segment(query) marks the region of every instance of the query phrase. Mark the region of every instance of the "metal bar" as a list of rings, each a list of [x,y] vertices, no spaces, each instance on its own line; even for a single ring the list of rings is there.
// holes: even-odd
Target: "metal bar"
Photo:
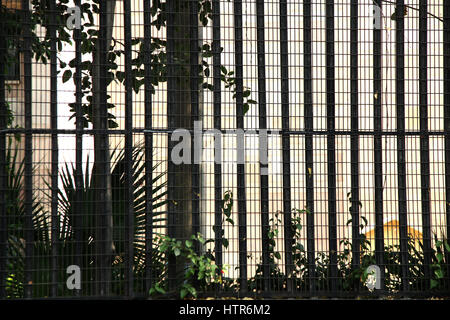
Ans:
[[[51,232],[52,252],[51,291],[51,296],[55,298],[58,294],[58,270],[59,236],[59,230],[60,222],[58,212],[58,168],[59,156],[58,135],[53,132],[51,139],[52,151],[51,160],[52,158],[51,169]],[[51,129],[55,130],[58,126],[58,111],[57,100],[58,96],[57,61],[57,49],[56,42],[57,40],[55,15],[56,15],[54,2],[50,1],[50,11],[52,19],[51,24],[49,27],[49,33],[51,38],[50,51],[50,72],[51,76],[50,83],[50,101]]]
[[[330,131],[324,130],[267,130],[267,135],[298,135],[298,136],[310,134],[317,136],[328,135]],[[50,129],[38,129],[10,128],[0,130],[0,133],[5,134],[23,134],[27,132],[33,134],[51,134],[55,132]],[[93,129],[81,129],[79,132],[83,135],[106,134],[125,134],[126,130],[116,129],[99,129],[101,130]],[[357,130],[358,136],[398,136],[400,133],[396,131],[379,131],[375,132],[373,131]],[[132,129],[133,134],[138,133],[146,134],[147,133],[173,133],[174,129],[169,129],[155,128],[153,129],[137,128]],[[338,136],[350,136],[354,133],[350,130],[334,130],[334,134]],[[58,134],[76,134],[78,130],[70,129],[59,129],[54,131]],[[443,131],[428,131],[428,136],[445,136],[447,132]],[[402,133],[406,136],[419,136],[423,133],[419,131],[406,131]],[[253,133],[258,134],[260,133],[260,129],[252,129]],[[227,129],[221,129],[220,132],[224,134],[227,133]],[[193,130],[185,129],[193,134]],[[205,129],[201,132],[208,132]]]
[[[167,26],[166,30],[167,44],[166,50],[167,56],[167,118],[168,128],[171,130],[175,130],[177,126],[174,117],[176,111],[175,103],[176,85],[174,81],[175,79],[175,65],[174,61],[175,49],[175,31],[174,29],[175,1],[173,0],[167,2]],[[167,198],[168,204],[168,236],[174,238],[176,234],[176,212],[174,194],[175,196],[175,179],[174,175],[175,171],[175,165],[168,158],[168,173],[167,184],[168,194]],[[173,289],[176,285],[177,272],[176,267],[176,259],[174,255],[169,255],[168,260],[168,281],[169,289]],[[168,145],[168,156],[169,158],[174,145],[169,138]]]
[[[213,121],[214,125],[214,129],[221,130],[221,103],[221,50],[220,17],[220,0],[213,0],[212,3],[213,39],[212,45],[213,57],[213,107],[214,116]],[[221,162],[214,161],[214,190],[215,212],[214,224],[215,232],[215,253],[216,263],[220,269],[223,263],[222,252],[222,202],[222,167]],[[218,137],[214,137],[215,141],[215,150],[222,150],[222,141]]]
[[[430,178],[430,164],[428,126],[428,79],[427,75],[428,71],[427,58],[427,44],[428,40],[427,33],[427,16],[428,0],[420,0],[419,4],[420,8],[419,15],[419,93],[420,115],[420,128],[421,132],[420,139],[420,154],[421,190],[422,217],[423,237],[424,265],[424,274],[427,281],[431,278],[431,228],[431,217]],[[404,290],[408,290],[407,286]]]
[[[0,298],[6,298],[6,282],[7,272],[6,268],[7,264],[7,238],[8,240],[6,201],[7,184],[6,163],[6,134],[1,131],[3,129],[7,126],[5,83],[5,58],[4,54],[7,48],[6,41],[6,36],[4,33],[5,28],[4,28],[3,23],[0,23]],[[2,0],[0,0],[0,8],[3,6]]]
[[[191,110],[192,126],[194,126],[194,122],[200,120],[200,87],[200,74],[202,71],[200,63],[200,56],[199,52],[200,36],[202,30],[199,26],[198,15],[199,6],[197,0],[190,0],[190,52],[191,98]],[[191,162],[192,164],[192,229],[194,234],[200,233],[200,165],[195,160]],[[194,136],[191,135],[192,157],[195,157],[195,145]],[[197,243],[196,246],[196,251],[200,254],[200,249]]]
[[[256,0],[257,29],[258,83],[259,122],[259,130],[267,130],[266,107],[266,85],[265,62],[265,41],[264,34],[265,30],[264,15],[264,0]],[[276,288],[270,288],[270,263],[268,235],[269,229],[269,197],[268,174],[268,164],[264,164],[260,163],[260,190],[261,212],[261,226],[262,248],[263,280],[264,290],[271,290]],[[262,141],[261,136],[259,134],[260,140],[260,153],[263,149],[261,143],[266,143],[266,141]]]
[[[239,241],[239,255],[240,287],[241,292],[247,292],[247,215],[245,181],[245,168],[243,163],[237,163],[237,195],[238,209]],[[244,128],[243,100],[243,47],[242,24],[242,0],[234,0],[234,30],[235,42],[236,88],[236,112],[237,128],[242,129]]]
[[[358,132],[359,128],[358,93],[358,0],[351,0],[351,42],[350,46],[351,54],[350,62],[351,92],[351,160],[351,206],[352,228],[352,269],[357,270],[360,266],[360,228],[359,209],[360,211],[359,200],[359,137]],[[359,281],[355,281],[355,290],[359,290]]]
[[[125,52],[125,132],[125,167],[126,203],[126,208],[125,231],[127,244],[125,247],[125,254],[127,258],[125,264],[126,265],[125,278],[126,282],[125,295],[129,298],[134,297],[134,230],[134,221],[135,217],[134,210],[134,184],[133,161],[133,136],[132,132],[133,122],[133,86],[132,63],[132,46],[131,5],[130,0],[124,0],[123,4],[124,14],[124,34],[125,48],[129,48]]]
[[[25,166],[25,175],[24,179],[25,191],[25,217],[24,225],[25,243],[24,294],[25,299],[33,297],[33,265],[34,245],[33,240],[34,236],[33,227],[33,161],[32,157],[33,137],[31,133],[27,131],[25,134],[25,154],[24,158]],[[25,25],[23,38],[24,46],[23,58],[24,60],[24,99],[25,121],[25,129],[32,129],[32,66],[31,37],[30,22],[31,24],[29,1],[23,0],[21,5],[24,11],[25,21],[22,22]]]
[[[312,30],[311,19],[311,0],[305,0],[303,4],[304,54],[304,107],[305,129],[305,156],[306,190],[307,226],[307,254],[308,264],[309,286],[310,293],[313,294],[316,289],[315,268],[315,243],[314,220],[314,189],[313,168],[314,164],[313,151],[313,100],[312,96],[313,92],[312,83],[312,43],[311,34]]]
[[[146,187],[145,194],[146,199],[145,216],[146,225],[145,230],[145,293],[148,294],[153,285],[153,258],[153,187],[152,183],[153,177],[153,134],[150,132],[144,132],[145,146],[145,183]],[[152,0],[144,0],[144,40],[145,60],[144,64],[145,72],[145,98],[145,129],[151,129],[153,125],[152,120],[152,109],[153,105],[152,96],[154,89],[152,82],[152,76],[151,49],[150,45],[152,41],[152,29],[151,25],[152,19],[151,12]]]
[[[406,184],[406,153],[405,136],[401,134],[397,136],[397,156],[398,178],[398,193],[399,229],[401,258],[402,288],[406,292],[409,286],[408,265],[408,237],[407,230],[408,226],[407,211]],[[404,18],[402,14],[398,14],[396,22],[396,100],[397,122],[397,130],[402,134],[405,130],[405,74],[404,65],[405,61],[404,54]],[[404,0],[397,0],[396,12],[404,12]]]
[[[335,76],[334,47],[335,43],[334,36],[334,0],[327,0],[326,5],[326,76],[327,106],[327,129],[329,133],[327,136],[327,170],[328,180],[328,219],[330,267],[330,291],[335,292],[337,288],[337,228],[336,205],[336,164],[335,141]]]
[[[76,128],[75,137],[75,193],[73,231],[74,229],[74,261],[75,265],[79,266],[80,270],[84,271],[84,263],[82,257],[85,239],[83,239],[83,217],[84,213],[83,202],[83,139],[84,119],[82,104],[83,93],[82,90],[82,69],[81,65],[82,61],[81,44],[81,29],[74,29],[73,35],[75,43],[75,69],[76,71],[74,76],[75,84],[75,124]],[[73,3],[78,7],[81,8],[81,0],[77,0]],[[81,294],[80,290],[75,289],[75,295],[79,296]],[[82,286],[83,288],[87,286]]]
[[[374,107],[374,129],[375,133],[374,140],[374,156],[375,190],[375,250],[376,262],[381,270],[380,280],[382,289],[384,289],[385,270],[384,257],[383,205],[383,193],[382,160],[382,141],[380,133],[382,126],[382,105],[381,101],[382,91],[382,46],[381,29],[379,29],[374,26],[373,35],[373,67]],[[374,5],[378,6],[381,12],[381,0],[374,0]]]
[[[294,288],[293,280],[291,277],[293,269],[292,248],[293,243],[291,226],[292,222],[291,216],[292,212],[291,203],[291,174],[290,167],[291,163],[290,154],[290,138],[288,134],[282,134],[283,170],[283,201],[284,223],[284,235],[285,257],[285,270],[287,278],[287,288],[288,292],[293,292]],[[290,128],[289,91],[289,52],[288,47],[287,4],[287,0],[280,0],[280,54],[281,76],[281,94],[282,116],[282,129],[285,133]]]
[[[444,84],[443,87],[444,92],[443,96],[444,102],[444,131],[446,132],[445,139],[445,181],[446,203],[446,228],[447,240],[450,236],[450,1],[443,1],[443,18],[444,22],[443,27],[443,79]],[[446,261],[450,261],[450,252],[446,252]],[[450,266],[446,269],[450,274]]]

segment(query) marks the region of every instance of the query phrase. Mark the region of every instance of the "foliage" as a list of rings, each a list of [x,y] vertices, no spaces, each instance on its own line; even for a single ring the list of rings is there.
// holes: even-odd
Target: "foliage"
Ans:
[[[62,188],[59,193],[59,208],[61,223],[60,241],[64,244],[64,250],[69,251],[73,249],[76,243],[76,239],[81,239],[83,246],[81,246],[85,260],[88,265],[94,262],[96,258],[94,252],[97,237],[96,232],[98,230],[95,215],[95,204],[94,200],[95,190],[92,182],[93,178],[91,165],[87,158],[82,187],[75,184],[75,166],[66,164],[62,171],[61,177],[62,181]],[[125,155],[123,150],[114,149],[111,155],[112,166],[111,170],[113,209],[113,238],[115,251],[112,263],[113,269],[113,279],[120,283],[123,279],[126,241],[124,232],[125,228],[126,209],[128,204],[127,193]],[[146,247],[144,243],[146,227],[146,196],[145,171],[144,152],[141,147],[134,147],[132,154],[133,165],[132,169],[133,193],[134,202],[133,206],[134,218],[134,265],[133,269],[136,275],[143,273],[145,268],[145,253]],[[152,202],[152,221],[155,230],[165,227],[165,211],[155,211],[166,204],[164,187],[166,183],[158,183],[165,173],[153,175],[151,192]],[[81,192],[82,214],[81,225],[76,225],[75,207],[77,199],[77,189]],[[155,259],[153,263],[154,271],[159,273],[160,266]],[[86,274],[84,279],[91,279],[94,275]],[[154,173],[160,164],[156,164],[152,169]],[[76,233],[81,233],[77,237]]]
[[[153,286],[149,291],[150,295],[165,294],[167,291],[168,281],[167,277],[168,271],[168,260],[171,255],[178,257],[183,257],[186,262],[183,274],[176,278],[182,281],[176,285],[176,291],[182,299],[189,296],[197,297],[198,292],[204,292],[211,291],[216,286],[225,284],[228,288],[234,286],[233,281],[229,281],[223,278],[224,271],[224,267],[215,264],[215,252],[205,247],[209,243],[213,243],[216,239],[206,239],[200,232],[183,241],[163,234],[157,234],[155,240],[157,244],[161,259],[160,263],[164,265],[164,269]],[[225,221],[234,226],[234,222],[231,217],[231,213],[233,202],[233,195],[231,191],[226,191],[222,203],[223,222]],[[224,237],[224,229],[222,228],[218,236],[220,236],[224,247],[228,247],[228,239]]]

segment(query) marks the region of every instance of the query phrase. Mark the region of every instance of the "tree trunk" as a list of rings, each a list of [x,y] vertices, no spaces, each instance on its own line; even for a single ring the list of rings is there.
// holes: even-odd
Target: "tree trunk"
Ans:
[[[197,5],[197,1],[183,0],[168,0],[167,41],[167,58],[168,70],[167,101],[168,127],[172,130],[180,128],[192,130],[193,126],[191,114],[190,73],[190,5]],[[172,142],[169,135],[168,172],[168,194],[169,236],[183,241],[192,235],[192,164],[185,164],[175,165],[170,158],[172,149],[178,142]],[[172,256],[169,260],[169,288],[174,289],[183,279],[185,259]]]
[[[97,275],[96,279],[99,283],[97,290],[97,294],[101,296],[110,294],[111,276],[111,269],[113,254],[115,249],[112,236],[113,232],[112,199],[111,174],[109,139],[108,133],[104,130],[108,130],[107,87],[107,68],[106,64],[107,60],[107,55],[111,43],[114,18],[115,0],[100,1],[99,34],[97,45],[93,55],[92,92],[93,90],[93,128],[95,132],[94,137],[94,162],[93,173],[94,185],[97,191],[95,204],[96,224],[96,265]]]

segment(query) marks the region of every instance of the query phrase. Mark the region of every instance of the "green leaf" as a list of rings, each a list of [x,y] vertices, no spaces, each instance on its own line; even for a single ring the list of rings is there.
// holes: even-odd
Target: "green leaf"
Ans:
[[[449,246],[448,242],[444,242],[444,243],[446,250],[450,252],[450,244]]]
[[[434,272],[437,278],[440,279],[444,278],[444,274],[442,270],[443,269],[437,269],[439,270],[435,270]]]
[[[222,242],[224,247],[227,248],[228,248],[229,244],[229,243],[228,239],[224,238],[223,237]]]
[[[181,288],[180,294],[180,298],[183,299],[187,296],[188,292],[188,290],[184,288],[182,290]]]
[[[437,280],[431,279],[430,282],[430,288],[432,289],[436,287],[437,285],[438,287],[439,282]]]
[[[437,253],[436,257],[438,262],[441,263],[443,260],[443,254],[441,253]]]
[[[72,71],[70,70],[66,70],[63,74],[62,79],[63,83],[67,82],[71,77],[72,75]]]
[[[226,75],[228,71],[227,70],[225,66],[221,65],[220,68],[222,73]]]
[[[274,255],[277,259],[281,259],[281,256],[279,252],[275,252]]]
[[[186,247],[191,248],[192,246],[192,241],[188,240],[185,241]]]

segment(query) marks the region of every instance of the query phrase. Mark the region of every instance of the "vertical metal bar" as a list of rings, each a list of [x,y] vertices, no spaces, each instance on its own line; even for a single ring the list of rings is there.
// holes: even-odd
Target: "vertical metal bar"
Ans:
[[[124,0],[123,4],[124,14],[124,22],[125,60],[125,163],[126,169],[125,173],[126,197],[126,208],[125,229],[127,245],[125,246],[126,264],[125,276],[126,282],[126,286],[125,295],[130,298],[134,296],[134,230],[134,187],[133,164],[133,135],[132,131],[133,123],[133,87],[132,62],[132,46],[131,5],[130,0]]]
[[[82,70],[81,65],[82,61],[81,44],[81,29],[74,29],[75,53],[75,69],[76,71],[74,76],[75,82],[75,112],[76,120],[75,124],[76,128],[75,143],[75,194],[73,230],[74,230],[74,264],[80,267],[80,271],[84,272],[84,265],[82,257],[83,247],[83,239],[82,235],[83,231],[82,221],[84,212],[83,207],[83,171],[82,167],[83,145],[83,138],[84,120],[82,106],[82,99],[83,95],[82,90]],[[81,9],[81,0],[76,0],[74,4]],[[75,288],[75,295],[80,295],[80,290]]]
[[[425,263],[424,268],[426,280],[431,277],[431,272],[430,268],[431,262],[431,224],[430,207],[431,203],[430,194],[430,171],[428,119],[428,103],[427,54],[427,44],[428,40],[427,33],[427,13],[428,7],[427,0],[421,0],[419,4],[420,7],[419,12],[419,89],[420,111],[420,128],[421,134],[420,138],[421,158],[421,178],[422,200],[422,214],[424,255]],[[445,48],[445,39],[444,46]],[[444,97],[445,100],[445,92]]]
[[[166,49],[167,55],[167,118],[168,129],[172,130],[176,129],[175,108],[175,95],[176,85],[174,81],[175,80],[175,65],[174,61],[175,49],[175,31],[174,25],[175,5],[176,1],[172,0],[167,2],[167,29],[166,27],[167,45]],[[176,212],[174,194],[175,196],[175,179],[174,175],[175,167],[174,163],[169,159],[174,145],[171,141],[169,135],[168,140],[168,199],[168,237],[175,237],[177,228],[175,217]],[[172,289],[176,284],[176,278],[177,274],[176,269],[176,259],[174,255],[169,255],[168,260],[168,278],[169,288]]]
[[[337,229],[336,206],[336,170],[335,139],[335,85],[334,38],[334,0],[327,0],[326,5],[326,80],[327,102],[327,157],[328,169],[327,173],[328,177],[328,217],[330,268],[330,290],[336,293],[337,275]]]
[[[33,229],[33,209],[32,205],[33,199],[33,170],[32,168],[33,164],[32,153],[33,139],[31,131],[32,127],[32,54],[31,50],[30,9],[28,0],[22,0],[22,6],[24,13],[25,21],[21,22],[25,25],[23,38],[24,46],[24,99],[25,121],[25,176],[24,180],[25,184],[25,219],[24,223],[25,243],[25,273],[24,294],[25,298],[31,298],[33,294],[33,263],[34,245],[33,240],[34,236]]]
[[[444,82],[444,121],[445,141],[445,179],[446,201],[446,207],[447,239],[450,237],[450,2],[443,0],[443,19],[444,23],[443,34],[443,62],[444,66],[443,70]],[[447,251],[446,261],[449,261],[450,257],[450,253]],[[450,267],[446,269],[450,272]]]
[[[398,194],[399,225],[400,247],[401,255],[402,289],[407,291],[409,282],[408,271],[408,258],[407,209],[406,186],[406,156],[405,133],[405,98],[404,43],[404,18],[402,14],[398,14],[396,22],[396,99],[397,121],[397,129],[398,133],[397,138]],[[400,13],[404,11],[404,0],[397,0],[397,5],[396,10]]]
[[[382,46],[381,29],[378,29],[374,24],[373,37],[373,49],[374,99],[374,154],[375,188],[375,250],[376,262],[381,270],[380,280],[382,289],[384,289],[385,270],[384,257],[384,242],[383,219],[383,190],[382,167],[382,105],[381,101],[382,89]],[[381,10],[381,0],[374,0],[374,5],[377,5]]]
[[[238,162],[237,167],[237,191],[239,235],[239,259],[240,281],[240,290],[243,292],[247,292],[247,220],[246,195],[245,184],[245,165]],[[242,0],[234,0],[234,24],[235,46],[236,84],[236,111],[237,129],[244,129],[243,96],[243,47],[242,24]],[[243,150],[238,151],[243,153]]]
[[[307,226],[307,254],[308,264],[309,286],[310,293],[313,294],[316,288],[315,271],[315,243],[314,220],[314,189],[313,168],[314,164],[313,151],[313,115],[312,82],[312,42],[311,35],[312,31],[311,20],[311,0],[305,0],[303,4],[304,42],[304,107],[305,129],[305,156],[306,190]]]
[[[191,84],[190,82],[191,90],[191,108],[192,128],[194,125],[194,121],[200,121],[200,74],[201,70],[199,49],[200,41],[199,43],[201,28],[199,27],[198,8],[198,1],[194,0],[191,0],[189,4],[190,6],[190,66]],[[200,231],[200,164],[192,160],[192,219],[193,233],[196,234]],[[192,148],[192,157],[195,157],[195,149],[194,136],[192,136],[191,144]],[[196,250],[198,253],[200,249],[197,246]]]
[[[145,230],[145,291],[147,295],[150,289],[153,285],[153,236],[153,201],[152,182],[153,178],[152,174],[153,170],[153,134],[150,132],[144,132],[145,146],[145,195],[146,199],[145,218],[146,223]],[[152,29],[151,25],[152,19],[150,10],[152,5],[152,0],[144,0],[144,40],[145,60],[144,64],[145,70],[145,98],[145,129],[152,129],[152,108],[153,104],[152,97],[154,90],[152,83],[152,78],[151,49],[150,45],[152,41]]]
[[[287,278],[287,288],[288,292],[293,292],[293,280],[291,277],[293,268],[292,253],[292,233],[291,226],[292,222],[291,215],[291,174],[290,167],[291,163],[290,156],[290,136],[286,132],[290,130],[289,89],[289,52],[288,47],[287,4],[287,0],[280,0],[280,53],[281,75],[281,95],[282,117],[282,131],[284,132],[282,136],[283,178],[283,201],[284,223],[284,235],[285,257],[285,270]]]
[[[213,57],[213,100],[214,116],[213,121],[214,125],[214,129],[221,130],[221,55],[220,14],[220,0],[213,0],[212,3],[213,39],[212,45]],[[215,231],[215,241],[216,263],[220,269],[222,266],[222,236],[221,232],[222,228],[222,167],[221,162],[217,163],[215,160],[214,165],[214,183],[215,219],[214,223]],[[215,148],[222,148],[222,144],[221,140],[215,142]],[[217,137],[213,138],[216,140]]]
[[[7,188],[6,165],[6,136],[3,130],[6,129],[6,108],[5,85],[5,58],[4,54],[7,48],[6,41],[6,36],[4,33],[4,26],[0,23],[0,298],[6,298],[6,280],[7,272],[6,268],[7,262],[7,240],[8,236],[7,225],[6,196]],[[2,6],[2,0],[0,0],[0,9]]]
[[[350,46],[351,54],[350,62],[351,88],[351,158],[351,206],[352,228],[352,269],[355,270],[359,268],[360,264],[360,231],[359,227],[360,223],[359,214],[359,144],[359,129],[358,96],[358,0],[351,0],[351,42]],[[359,290],[358,285],[354,289]]]
[[[258,85],[259,118],[260,142],[264,143],[261,139],[261,130],[267,130],[266,107],[266,85],[265,62],[265,58],[264,17],[264,0],[257,0],[256,3],[257,25],[257,41]],[[260,178],[261,188],[260,186],[261,216],[262,254],[263,276],[264,290],[271,290],[270,285],[270,264],[268,235],[269,227],[269,201],[268,172],[268,164],[260,164]],[[261,143],[259,149],[262,149]]]
[[[431,217],[430,213],[431,209],[430,188],[430,167],[429,144],[428,119],[428,101],[427,52],[427,44],[428,40],[427,33],[427,20],[428,0],[420,0],[419,5],[419,93],[420,115],[420,132],[421,130],[420,141],[421,181],[421,193],[423,236],[424,264],[424,271],[425,279],[429,281],[431,274]],[[408,290],[407,286],[404,290]]]
[[[57,91],[57,69],[56,22],[54,18],[56,14],[55,9],[54,2],[50,1],[50,12],[52,19],[49,29],[49,33],[51,38],[50,53],[50,72],[51,76],[50,83],[50,99],[51,129],[56,130],[52,132],[51,143],[52,147],[51,182],[51,236],[52,248],[51,295],[52,297],[56,297],[58,293],[58,263],[59,243],[58,239],[59,233],[59,224],[60,226],[58,211],[58,167],[59,157],[58,136],[55,132],[58,128]]]

